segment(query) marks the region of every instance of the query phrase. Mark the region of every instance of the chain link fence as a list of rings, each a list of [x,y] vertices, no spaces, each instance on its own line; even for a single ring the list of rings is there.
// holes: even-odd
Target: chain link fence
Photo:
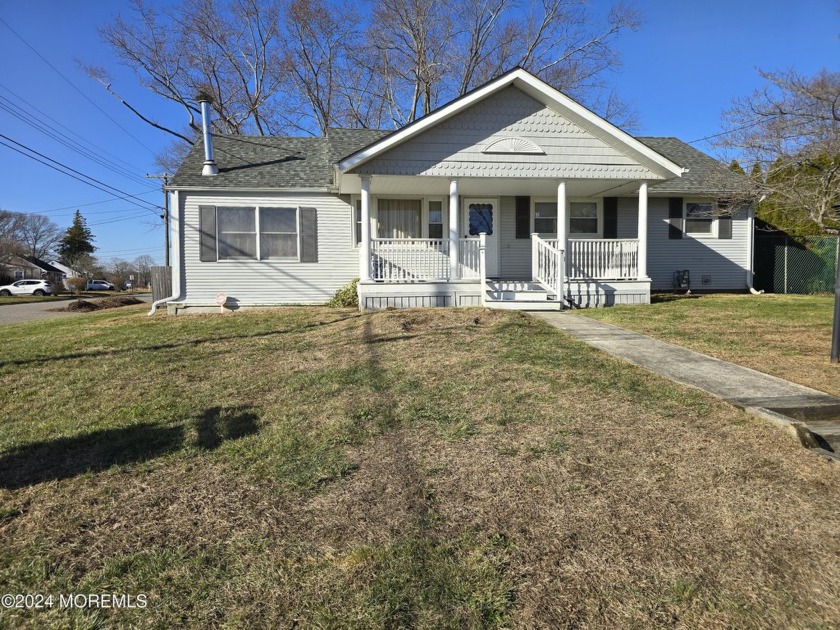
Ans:
[[[834,236],[800,237],[784,236],[767,236],[757,235],[755,239],[754,278],[754,288],[768,292],[781,293],[810,294],[828,292],[833,292],[835,284],[838,238]]]

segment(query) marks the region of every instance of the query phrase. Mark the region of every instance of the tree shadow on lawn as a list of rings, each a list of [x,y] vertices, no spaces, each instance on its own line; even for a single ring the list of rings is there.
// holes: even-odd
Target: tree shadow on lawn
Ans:
[[[176,349],[184,347],[197,346],[207,343],[265,338],[300,332],[315,328],[328,326],[361,317],[361,312],[331,320],[314,322],[294,327],[251,333],[220,335],[205,338],[191,339],[180,342],[163,343],[146,346],[134,346],[123,348],[76,352],[60,355],[22,359],[0,360],[0,368],[8,366],[20,366],[32,364],[47,363],[58,361],[121,355],[145,351],[154,351]]]
[[[12,490],[40,483],[71,478],[89,472],[100,472],[113,466],[139,463],[163,456],[190,445],[205,450],[215,450],[225,441],[234,440],[257,433],[259,416],[251,406],[212,407],[175,425],[144,423],[29,444],[13,450],[0,458],[0,488]],[[196,438],[188,440],[187,434],[190,427],[195,429]]]

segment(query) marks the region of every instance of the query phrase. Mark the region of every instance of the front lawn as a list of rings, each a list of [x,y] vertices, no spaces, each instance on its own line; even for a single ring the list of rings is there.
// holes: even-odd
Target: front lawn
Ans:
[[[831,628],[840,618],[840,469],[797,446],[787,434],[717,400],[590,349],[525,314],[463,309],[389,311],[365,315],[351,310],[301,309],[171,318],[132,312],[108,312],[0,328],[0,593],[53,594],[56,606],[40,610],[0,609],[0,627],[318,628],[689,627]],[[146,608],[59,609],[58,596],[71,593],[145,595]]]
[[[745,295],[717,294],[689,296],[661,296],[650,306],[579,310],[578,313],[620,326],[829,393],[840,396],[840,367],[829,362],[833,316],[833,295],[785,295],[779,294]]]

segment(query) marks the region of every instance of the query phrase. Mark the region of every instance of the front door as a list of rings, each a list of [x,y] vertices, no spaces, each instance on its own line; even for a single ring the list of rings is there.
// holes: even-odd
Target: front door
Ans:
[[[462,215],[464,219],[463,231],[469,237],[478,237],[481,232],[486,233],[486,250],[485,254],[486,266],[486,276],[492,278],[498,278],[500,274],[499,253],[499,236],[500,228],[499,224],[498,199],[474,198],[464,198],[463,203],[463,210]]]

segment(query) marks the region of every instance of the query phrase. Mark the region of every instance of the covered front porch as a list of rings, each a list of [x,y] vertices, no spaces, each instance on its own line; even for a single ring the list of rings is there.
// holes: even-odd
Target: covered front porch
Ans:
[[[360,195],[356,202],[360,268],[359,298],[362,308],[433,306],[484,306],[493,308],[552,309],[649,302],[650,284],[646,269],[648,184],[644,181],[500,181],[449,179],[447,196],[436,196],[431,189],[439,178],[412,178],[415,189],[421,180],[425,190],[413,196],[390,178],[360,176]],[[423,230],[418,230],[415,222],[405,222],[420,236],[404,237],[392,217],[411,205],[404,201],[415,198],[422,209]],[[605,191],[623,195],[620,214],[617,197],[597,193]]]

